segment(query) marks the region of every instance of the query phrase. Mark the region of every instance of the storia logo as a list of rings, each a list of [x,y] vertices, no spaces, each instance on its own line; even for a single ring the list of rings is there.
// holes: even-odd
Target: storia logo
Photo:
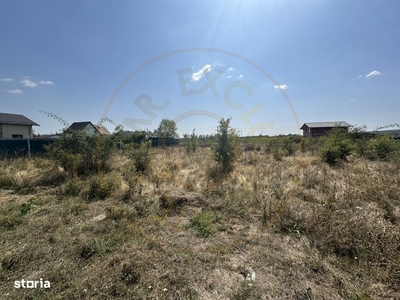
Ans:
[[[48,281],[44,281],[41,277],[40,280],[35,281],[33,280],[27,280],[23,279],[19,281],[15,281],[14,284],[14,288],[18,288],[16,289],[23,288],[33,289],[36,288],[50,288],[50,282]]]

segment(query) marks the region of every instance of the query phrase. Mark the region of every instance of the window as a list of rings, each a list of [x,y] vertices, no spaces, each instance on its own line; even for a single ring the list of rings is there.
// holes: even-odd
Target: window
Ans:
[[[23,138],[23,135],[18,134],[14,134],[13,133],[12,138]]]

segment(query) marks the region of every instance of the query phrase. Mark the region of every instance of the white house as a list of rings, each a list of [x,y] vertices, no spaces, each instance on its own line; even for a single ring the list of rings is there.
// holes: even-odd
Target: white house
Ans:
[[[32,126],[41,126],[24,116],[18,114],[0,113],[0,138],[32,138],[33,136],[32,130]]]

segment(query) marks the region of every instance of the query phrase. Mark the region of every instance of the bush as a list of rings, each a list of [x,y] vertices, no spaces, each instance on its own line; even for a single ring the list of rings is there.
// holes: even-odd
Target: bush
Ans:
[[[293,142],[291,138],[284,138],[283,143],[283,147],[287,155],[290,156],[294,154],[296,150],[295,142]]]
[[[73,179],[69,180],[65,186],[60,188],[58,193],[60,197],[66,196],[70,196],[74,197],[79,195],[82,189],[82,182],[77,178],[71,178]]]
[[[340,161],[346,160],[346,157],[351,154],[352,148],[351,141],[348,134],[342,130],[338,128],[334,128],[334,129],[330,131],[325,140],[325,144],[321,152],[321,156],[324,162],[332,165],[336,164]]]
[[[352,127],[349,132],[349,137],[353,145],[354,149],[359,156],[364,156],[366,153],[368,149],[368,144],[367,135],[365,131],[366,130],[366,126],[361,126],[363,127]]]
[[[193,131],[189,138],[187,138],[186,145],[186,152],[189,153],[193,152],[194,153],[196,152],[198,145],[198,137],[195,133],[195,129],[193,129]]]
[[[116,186],[114,178],[94,177],[90,179],[89,184],[89,189],[87,193],[87,200],[100,199],[102,200],[107,198],[107,197],[111,196],[112,192],[116,189]]]
[[[144,173],[145,172],[149,169],[151,161],[151,157],[150,153],[151,147],[151,141],[146,141],[148,142],[141,142],[139,145],[135,144],[131,144],[131,150],[130,157],[133,162],[136,171],[140,173]]]
[[[205,237],[207,237],[214,232],[212,225],[220,220],[220,216],[217,214],[202,211],[198,213],[192,218],[187,226],[188,228],[192,228],[196,230],[200,236]]]
[[[396,141],[390,137],[386,135],[384,135],[376,138],[371,142],[369,146],[370,152],[370,158],[373,159],[386,160],[390,158],[399,148]]]
[[[237,135],[234,129],[230,128],[230,118],[226,119],[226,120],[222,118],[220,121],[220,124],[217,130],[217,134],[215,136],[215,143],[213,147],[213,151],[214,159],[220,168],[223,175],[232,171],[234,166],[234,163],[238,156],[237,149]]]
[[[78,174],[85,174],[100,173],[109,170],[109,159],[115,147],[113,136],[103,135],[98,135],[88,136],[84,133],[80,131],[65,131],[57,141],[50,145],[45,147],[51,159],[64,169],[69,175]]]

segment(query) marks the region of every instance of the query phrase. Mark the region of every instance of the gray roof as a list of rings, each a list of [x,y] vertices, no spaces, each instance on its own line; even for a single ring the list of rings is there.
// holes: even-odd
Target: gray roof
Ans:
[[[86,126],[90,124],[91,126],[96,127],[89,121],[85,121],[87,122],[74,122],[73,125],[72,123],[68,129],[76,131],[83,130]]]
[[[334,122],[310,122],[304,123],[300,129],[304,129],[303,128],[305,125],[310,128],[315,128],[334,127],[351,127],[352,125],[346,122],[342,121],[338,121]]]
[[[0,113],[0,124],[18,125],[33,126],[41,126],[24,116],[19,114]]]

